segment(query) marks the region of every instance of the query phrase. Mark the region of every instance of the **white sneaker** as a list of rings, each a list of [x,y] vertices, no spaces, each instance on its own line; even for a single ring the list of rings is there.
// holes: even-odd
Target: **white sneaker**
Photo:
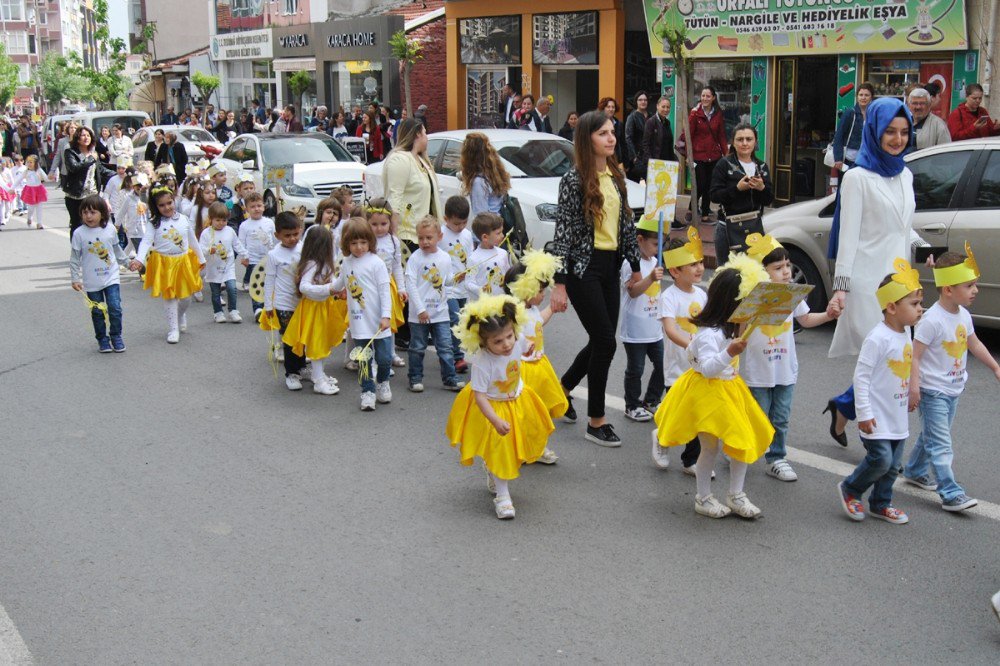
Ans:
[[[214,323],[224,323],[227,321],[225,313],[221,311],[214,313]]]
[[[415,383],[411,383],[409,386],[409,391],[417,393],[424,391],[424,385],[419,382]]]
[[[999,591],[993,595],[991,599],[991,606],[999,621],[1000,619],[1000,591]]]
[[[345,369],[352,371],[357,371],[359,368],[358,362],[350,360],[344,364]]]
[[[395,367],[405,367],[405,362],[402,358],[397,355],[393,355],[392,364]]]
[[[797,480],[797,475],[790,464],[785,459],[779,459],[769,464],[765,467],[765,473],[769,476],[776,478],[781,481],[788,482],[793,482]]]
[[[749,519],[756,519],[762,514],[761,510],[752,503],[744,492],[734,494],[728,494],[726,505],[742,518]]]
[[[363,392],[360,397],[360,407],[361,411],[370,412],[375,410],[376,404],[376,394],[372,392]]]
[[[340,391],[339,387],[329,380],[330,379],[325,377],[317,381],[315,381],[313,385],[313,392],[318,394],[327,395],[336,395]]]
[[[550,449],[546,447],[541,455],[537,460],[538,463],[549,465],[555,464],[558,460],[558,456]]]
[[[248,291],[248,285],[243,283],[237,283],[237,287],[238,291],[244,292]]]
[[[242,323],[242,318],[238,310],[230,310],[228,313],[228,321],[232,323]]]
[[[296,374],[288,374],[285,378],[286,387],[290,390],[297,391],[302,389],[301,377]]]
[[[203,293],[200,291],[196,292],[194,292],[193,297],[194,302],[200,303],[203,302],[204,298]]]
[[[283,344],[279,342],[275,345],[273,349],[274,357],[277,362],[284,362],[284,353]]]
[[[651,433],[652,446],[652,450],[651,454],[654,465],[660,469],[668,469],[670,465],[666,447],[661,447],[658,440],[657,431],[654,429]]]
[[[175,344],[179,342],[180,335],[178,330],[174,329],[174,330],[169,331],[166,337],[166,341],[170,344]]]
[[[727,516],[731,513],[731,509],[723,505],[711,494],[707,496],[703,497],[696,495],[695,511],[699,514],[712,518],[723,518]]]
[[[183,333],[187,332],[187,319],[186,314],[180,316],[179,321],[179,332]]]
[[[375,397],[378,402],[384,404],[390,403],[392,399],[392,392],[388,381],[380,383],[376,385]]]
[[[653,415],[641,405],[630,410],[626,410],[625,415],[630,420],[638,422],[645,422],[650,421],[653,417]]]
[[[493,501],[497,517],[502,520],[513,519],[515,516],[515,510],[510,497],[495,497]]]

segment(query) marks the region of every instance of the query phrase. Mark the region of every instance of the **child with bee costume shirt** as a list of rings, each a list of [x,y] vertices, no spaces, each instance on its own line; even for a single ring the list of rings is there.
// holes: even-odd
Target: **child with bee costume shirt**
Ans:
[[[228,226],[229,211],[222,202],[216,201],[208,207],[204,215],[209,223],[201,233],[200,240],[201,248],[207,259],[204,279],[209,283],[215,323],[241,323],[242,319],[237,307],[236,270],[237,256],[243,263],[248,263],[245,249],[232,228]],[[226,290],[226,305],[228,312],[224,311],[221,297],[223,286]]]

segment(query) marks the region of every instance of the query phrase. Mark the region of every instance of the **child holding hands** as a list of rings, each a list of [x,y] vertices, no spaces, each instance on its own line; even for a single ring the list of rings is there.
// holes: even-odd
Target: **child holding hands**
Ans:
[[[119,266],[124,267],[127,258],[118,242],[117,234],[113,226],[109,226],[110,212],[106,201],[97,194],[84,199],[79,206],[83,225],[74,230],[71,240],[70,272],[73,290],[85,293],[92,303],[91,316],[100,353],[127,351],[122,335],[122,313],[120,293],[120,275]],[[104,302],[107,313],[95,305]]]
[[[215,323],[241,323],[242,319],[237,307],[236,270],[237,256],[245,266],[248,262],[245,249],[232,228],[228,226],[229,212],[224,203],[215,200],[204,213],[209,224],[201,233],[199,241],[206,260],[205,276],[210,288]],[[226,290],[226,305],[228,313],[224,311],[221,297],[223,285]]]

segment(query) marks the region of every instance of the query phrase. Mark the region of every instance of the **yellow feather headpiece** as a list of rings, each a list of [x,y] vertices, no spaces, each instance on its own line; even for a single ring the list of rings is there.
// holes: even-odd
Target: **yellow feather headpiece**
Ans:
[[[514,321],[510,322],[513,326],[515,335],[519,336],[526,317],[526,311],[523,303],[508,295],[481,295],[477,301],[469,301],[460,313],[458,323],[452,330],[464,350],[470,354],[479,351],[481,347],[480,332],[480,324],[485,321],[502,317],[504,308],[509,303],[513,304],[515,309]]]
[[[878,289],[877,294],[880,309],[885,310],[889,303],[893,303],[905,298],[908,294],[921,289],[918,270],[911,267],[908,261],[902,258],[896,258],[893,263],[894,268],[896,272],[891,276],[891,281]]]
[[[738,292],[738,301],[746,298],[758,283],[769,280],[769,276],[760,262],[744,253],[736,253],[722,266],[717,269],[713,276],[713,280],[725,269],[734,269],[740,274],[741,282]]]
[[[746,241],[748,248],[747,254],[763,264],[764,258],[773,251],[782,247],[780,243],[769,234],[765,235],[758,233],[754,233],[747,236]]]
[[[522,302],[532,298],[540,292],[543,284],[552,284],[555,274],[562,266],[562,259],[541,250],[532,249],[525,251],[520,260],[526,270],[514,281],[507,285],[509,292]]]
[[[964,262],[960,264],[940,269],[936,268],[933,270],[936,287],[952,286],[978,280],[981,274],[976,260],[970,245],[967,241],[965,244],[965,251],[967,256]]]
[[[693,226],[689,226],[687,232],[688,242],[681,247],[664,252],[664,267],[668,268],[675,268],[703,261],[704,257],[703,246],[698,232]]]

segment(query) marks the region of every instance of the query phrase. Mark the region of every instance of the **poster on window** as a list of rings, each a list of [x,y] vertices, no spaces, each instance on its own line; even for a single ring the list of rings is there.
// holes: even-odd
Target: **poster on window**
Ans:
[[[501,16],[464,19],[459,19],[460,53],[462,64],[510,64],[517,65],[521,63],[521,16]]]
[[[533,16],[533,59],[536,64],[577,65],[582,64],[597,64],[598,12],[581,12],[579,13],[538,15]]]
[[[502,90],[507,81],[507,72],[503,69],[478,69],[468,68],[467,73],[467,128],[472,129],[478,129],[502,127],[503,116],[500,109]]]

